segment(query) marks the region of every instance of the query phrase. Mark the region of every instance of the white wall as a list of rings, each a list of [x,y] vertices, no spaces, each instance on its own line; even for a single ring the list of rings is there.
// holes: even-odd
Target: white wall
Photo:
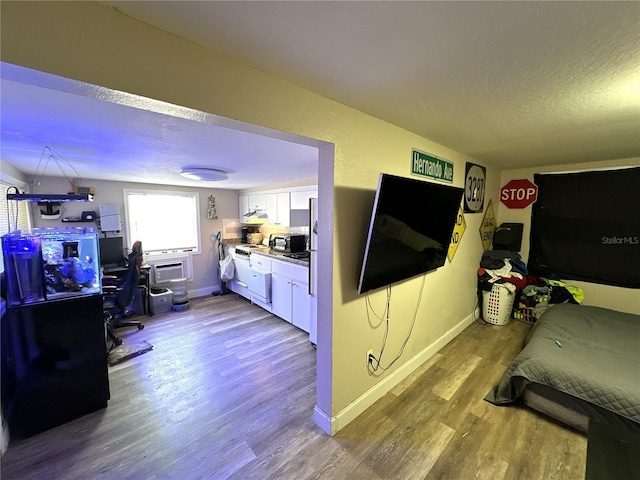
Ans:
[[[266,127],[319,140],[319,245],[318,370],[316,423],[332,434],[374,401],[471,321],[475,301],[476,270],[482,251],[478,230],[482,215],[467,215],[467,229],[453,263],[427,276],[423,297],[419,298],[420,279],[409,280],[393,287],[391,329],[386,351],[397,353],[405,337],[417,304],[421,300],[416,327],[400,361],[387,374],[369,375],[366,365],[366,351],[380,348],[384,328],[372,326],[367,319],[365,298],[355,291],[375,186],[380,172],[409,176],[412,147],[436,155],[455,163],[454,185],[462,187],[466,157],[409,132],[231,60],[125,16],[99,4],[84,2],[2,2],[2,57],[4,61],[122,91],[133,93]],[[493,204],[496,209],[499,173],[488,167],[488,191],[494,191]],[[384,292],[370,295],[373,306],[380,311],[385,301]]]
[[[89,203],[61,203],[61,217],[80,216],[82,211],[99,211],[99,204],[111,204],[119,206],[123,231],[111,233],[107,236],[122,236],[126,239],[125,227],[126,223],[125,215],[123,189],[141,189],[167,191],[185,191],[198,193],[200,206],[201,244],[202,253],[193,255],[193,281],[187,285],[191,297],[210,295],[220,289],[217,274],[218,251],[217,246],[211,239],[222,229],[222,218],[238,218],[238,196],[237,191],[207,188],[177,187],[126,182],[117,182],[98,180],[81,180],[80,186],[93,186],[95,190],[94,201]],[[67,193],[70,184],[63,178],[41,176],[38,193]],[[64,223],[60,220],[43,220],[39,212],[41,207],[32,204],[33,227],[68,227],[87,226],[95,228],[94,223]],[[216,197],[218,220],[207,219],[207,204],[209,195]]]
[[[572,280],[565,281],[582,289],[586,295],[583,304],[597,306],[630,313],[640,314],[640,294],[639,290]],[[526,178],[533,182],[535,173],[546,173],[602,169],[626,166],[640,166],[640,158],[626,159],[557,166],[507,170],[502,172],[500,186],[501,187],[511,180]],[[510,209],[501,203],[497,212],[498,223],[509,222],[523,223],[524,227],[522,247],[522,256],[526,263],[528,257],[532,206],[522,209]]]

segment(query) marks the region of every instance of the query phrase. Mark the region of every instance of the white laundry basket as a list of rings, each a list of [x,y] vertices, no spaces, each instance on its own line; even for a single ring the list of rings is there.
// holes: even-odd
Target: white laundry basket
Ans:
[[[508,288],[499,284],[495,284],[490,291],[483,291],[483,317],[486,322],[496,325],[505,325],[509,323],[515,298],[515,293],[510,292]]]

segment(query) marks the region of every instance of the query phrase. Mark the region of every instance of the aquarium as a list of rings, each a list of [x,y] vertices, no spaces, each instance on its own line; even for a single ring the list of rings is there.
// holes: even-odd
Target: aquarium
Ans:
[[[2,245],[7,282],[9,307],[48,301],[75,296],[101,294],[100,263],[98,248],[98,234],[93,228],[39,228],[15,231],[2,236]]]

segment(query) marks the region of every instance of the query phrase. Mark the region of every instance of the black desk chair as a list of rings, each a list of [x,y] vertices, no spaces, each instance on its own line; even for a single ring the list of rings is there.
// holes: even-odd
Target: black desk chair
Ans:
[[[128,321],[123,319],[129,316],[133,313],[133,307],[137,292],[140,278],[140,270],[143,258],[142,251],[141,242],[136,241],[133,246],[131,252],[126,259],[127,265],[126,274],[120,279],[109,276],[103,276],[103,297],[104,301],[103,306],[105,321],[107,328],[107,333],[109,337],[115,345],[120,345],[122,342],[115,333],[115,329],[126,327],[136,327],[143,330],[144,326],[140,321]]]

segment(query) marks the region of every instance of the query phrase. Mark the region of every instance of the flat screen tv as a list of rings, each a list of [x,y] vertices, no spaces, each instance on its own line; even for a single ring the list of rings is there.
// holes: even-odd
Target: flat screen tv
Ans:
[[[462,188],[455,187],[411,178],[407,178],[381,173],[375,198],[357,290],[360,294],[416,276],[438,268],[444,265],[463,192]]]

